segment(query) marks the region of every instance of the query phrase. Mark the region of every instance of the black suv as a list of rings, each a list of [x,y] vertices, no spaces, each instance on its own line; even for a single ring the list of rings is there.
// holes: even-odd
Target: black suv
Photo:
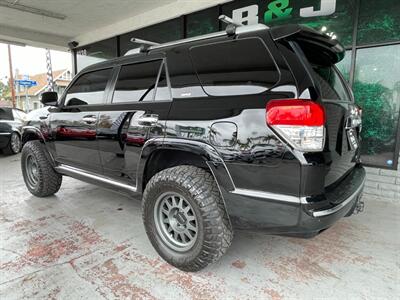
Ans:
[[[51,106],[44,115],[26,126],[23,133],[22,172],[29,191],[40,198],[57,192],[65,175],[142,197],[143,222],[150,241],[161,256],[169,263],[183,270],[196,271],[217,260],[231,245],[233,227],[264,230],[269,233],[310,237],[329,227],[342,217],[351,215],[362,206],[361,196],[366,172],[360,164],[359,141],[361,126],[361,111],[354,103],[351,91],[334,65],[344,57],[344,49],[338,41],[304,26],[292,25],[271,28],[261,25],[235,27],[231,23],[225,31],[159,45],[146,45],[128,52],[126,56],[93,65],[83,70],[76,76],[60,99],[52,91],[42,94],[42,103]]]

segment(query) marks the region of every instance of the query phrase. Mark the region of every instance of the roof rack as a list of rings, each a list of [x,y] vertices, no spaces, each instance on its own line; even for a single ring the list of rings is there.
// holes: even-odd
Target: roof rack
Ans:
[[[249,25],[243,25],[235,22],[230,18],[226,16],[222,15],[218,18],[223,22],[228,24],[228,25],[225,31],[221,31],[203,35],[174,41],[161,44],[149,41],[133,38],[130,41],[143,44],[138,48],[132,49],[127,51],[124,56],[141,53],[163,48],[201,40],[218,37],[224,36],[228,35],[229,36],[240,34],[268,29],[269,27],[263,24]]]
[[[235,26],[236,27],[243,26],[243,24],[235,22],[232,18],[230,18],[225,15],[221,15],[217,18],[224,23],[228,24],[229,26],[230,24]]]
[[[134,43],[138,43],[141,44],[139,48],[138,47],[139,52],[147,52],[151,46],[155,46],[160,45],[159,43],[146,40],[137,38],[131,38],[130,41]]]
[[[222,22],[227,24],[225,31],[228,36],[232,36],[236,35],[236,28],[238,27],[242,27],[243,25],[243,24],[235,22],[233,19],[225,15],[220,15],[218,19]]]

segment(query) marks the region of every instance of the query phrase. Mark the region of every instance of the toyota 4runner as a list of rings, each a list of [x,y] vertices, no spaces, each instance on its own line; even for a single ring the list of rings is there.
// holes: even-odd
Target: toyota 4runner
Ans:
[[[359,145],[361,126],[361,111],[354,103],[350,89],[335,66],[344,56],[344,47],[336,40],[303,26],[289,25],[269,28],[264,25],[238,26],[230,23],[225,31],[163,44],[156,44],[144,41],[140,48],[131,50],[125,56],[90,66],[79,72],[59,100],[54,92],[42,93],[42,102],[48,106],[43,115],[27,124],[23,130],[22,171],[27,188],[34,196],[43,197],[57,193],[65,175],[133,195],[141,195],[143,220],[148,237],[156,250],[167,262],[185,271],[198,271],[222,256],[231,244],[234,227],[261,230],[273,234],[311,237],[326,229],[339,219],[362,209],[361,195],[366,174],[360,163]]]

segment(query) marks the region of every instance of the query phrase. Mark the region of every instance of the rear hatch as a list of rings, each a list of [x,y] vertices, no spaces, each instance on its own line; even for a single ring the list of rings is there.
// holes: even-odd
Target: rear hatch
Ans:
[[[350,93],[342,77],[336,67],[332,66],[313,66],[313,76],[319,88],[326,114],[326,146],[330,155],[330,169],[325,179],[325,186],[328,186],[342,177],[356,165],[359,150],[360,122],[358,122],[358,109],[354,104]]]
[[[275,41],[285,41],[292,47],[297,56],[307,71],[311,84],[316,91],[317,97],[317,101],[321,101],[325,109],[326,121],[326,142],[324,150],[324,155],[326,163],[328,167],[328,171],[325,177],[325,187],[331,185],[339,180],[351,171],[359,159],[359,148],[361,124],[361,110],[354,104],[354,100],[350,89],[340,73],[334,65],[344,58],[344,47],[337,41],[332,39],[328,36],[306,27],[297,25],[289,25],[280,27],[272,28],[271,35]]]

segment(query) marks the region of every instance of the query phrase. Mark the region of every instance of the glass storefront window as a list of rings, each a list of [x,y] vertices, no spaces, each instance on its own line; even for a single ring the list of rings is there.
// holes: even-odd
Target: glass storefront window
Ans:
[[[213,7],[208,9],[188,15],[186,19],[186,37],[191,37],[205,34],[215,32],[219,30],[219,19],[218,21],[219,12],[218,7]]]
[[[84,46],[76,49],[76,63],[78,72],[84,68],[92,64],[103,61],[113,58],[117,57],[118,53],[117,52],[117,38],[115,37]]]
[[[348,83],[350,78],[351,60],[351,50],[349,50],[345,52],[345,56],[340,62],[336,64],[336,66]]]
[[[400,102],[400,45],[385,46],[361,49],[357,50],[356,59],[355,79],[353,87],[356,103],[362,108],[363,112],[362,147],[361,146],[363,162],[370,165],[389,167],[394,167],[395,159],[395,153],[396,137],[399,118]]]
[[[383,1],[369,0],[360,0],[360,11],[358,24],[357,43],[360,45],[396,41],[400,40],[400,0],[387,0]]]
[[[133,43],[130,41],[133,37],[151,41],[161,43],[182,39],[183,37],[183,23],[182,18],[177,18],[168,21],[134,31],[124,34],[120,36],[120,55],[122,56],[128,51],[132,49],[140,47],[140,45],[136,43]]]

